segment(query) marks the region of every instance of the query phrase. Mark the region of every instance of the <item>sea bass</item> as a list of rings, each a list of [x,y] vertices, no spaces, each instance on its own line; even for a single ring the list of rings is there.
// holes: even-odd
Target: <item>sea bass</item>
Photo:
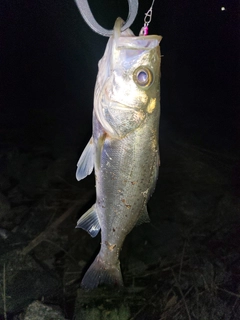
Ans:
[[[119,255],[125,238],[137,223],[149,221],[147,210],[147,202],[155,187],[160,163],[158,141],[160,109],[160,46],[161,36],[154,35],[144,36],[135,36],[129,28],[121,33],[122,19],[118,18],[115,23],[113,34],[108,41],[104,55],[99,62],[99,70],[96,82],[94,96],[93,125],[93,135],[84,150],[78,162],[76,175],[77,180],[81,180],[91,173],[94,167],[96,183],[96,203],[77,221],[77,227],[86,230],[92,237],[96,236],[101,228],[101,248],[99,253],[83,278],[82,287],[90,290],[101,284],[122,286],[123,282],[120,268]]]

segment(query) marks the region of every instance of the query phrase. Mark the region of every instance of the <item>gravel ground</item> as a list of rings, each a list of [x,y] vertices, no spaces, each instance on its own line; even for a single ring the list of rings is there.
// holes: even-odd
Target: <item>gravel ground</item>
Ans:
[[[109,288],[99,288],[91,292],[84,291],[79,287],[82,276],[99,249],[100,237],[92,238],[83,230],[75,229],[76,221],[94,201],[95,195],[93,175],[77,184],[74,177],[77,158],[76,152],[68,152],[67,156],[55,156],[50,147],[46,145],[28,149],[18,148],[5,145],[0,154],[0,290],[2,298],[0,302],[1,319],[27,320],[54,319],[127,319],[153,319],[170,320],[174,319],[231,320],[240,318],[240,268],[240,235],[240,215],[237,156],[217,150],[207,149],[173,134],[161,138],[161,165],[157,187],[149,203],[150,224],[145,224],[135,228],[126,238],[121,254],[121,264],[125,286],[121,291]]]

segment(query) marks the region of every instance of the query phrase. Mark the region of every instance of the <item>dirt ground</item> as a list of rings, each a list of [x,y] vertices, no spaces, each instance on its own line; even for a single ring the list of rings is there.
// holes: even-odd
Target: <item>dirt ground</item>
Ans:
[[[80,287],[81,278],[99,249],[100,237],[92,238],[83,230],[75,229],[76,221],[95,201],[94,177],[92,176],[78,183],[75,179],[76,162],[79,156],[74,149],[63,156],[55,156],[50,146],[46,145],[27,149],[2,145],[0,156],[0,318],[6,320],[74,319],[165,320],[183,319],[200,320],[229,320],[240,319],[240,202],[239,173],[237,155],[212,148],[204,148],[200,144],[171,133],[161,136],[161,165],[157,187],[149,203],[150,224],[145,224],[135,228],[126,238],[121,254],[121,265],[125,286],[120,292],[115,288],[99,288],[91,292],[83,291]]]

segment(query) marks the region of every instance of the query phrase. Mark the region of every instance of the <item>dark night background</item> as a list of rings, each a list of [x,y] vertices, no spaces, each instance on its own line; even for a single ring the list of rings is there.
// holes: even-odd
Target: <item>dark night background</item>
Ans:
[[[76,221],[95,201],[94,175],[78,183],[75,179],[76,162],[91,135],[92,127],[93,94],[99,60],[102,56],[108,39],[93,32],[84,21],[73,0],[0,0],[0,298],[0,319],[17,320],[38,320],[39,309],[54,304],[61,308],[62,317],[53,316],[45,319],[72,319],[74,312],[77,319],[106,319],[104,312],[108,310],[108,319],[135,320],[185,320],[229,320],[240,319],[239,289],[240,285],[240,174],[239,145],[240,141],[239,80],[240,45],[239,2],[234,0],[197,0],[155,0],[152,21],[149,26],[149,33],[162,35],[161,50],[162,55],[160,140],[161,162],[157,187],[149,203],[150,223],[137,227],[127,236],[121,254],[121,264],[126,290],[123,297],[117,296],[117,291],[89,293],[79,289],[80,280],[99,248],[100,235],[93,239],[83,230],[75,229]],[[127,0],[88,0],[95,18],[105,28],[112,29],[117,16],[126,19],[128,12]],[[137,18],[131,28],[137,36],[143,24],[144,14],[150,7],[152,0],[140,0]],[[24,313],[34,302],[33,316],[24,318]],[[119,302],[120,309],[114,309]]]
[[[86,143],[91,133],[91,119],[94,84],[97,73],[97,63],[103,54],[107,39],[94,33],[84,22],[73,1],[1,1],[0,7],[1,31],[1,58],[1,144],[12,143],[24,147],[36,144],[50,143],[58,153],[67,148],[75,149]],[[161,102],[162,110],[161,120],[168,123],[172,131],[176,130],[194,140],[198,140],[204,145],[209,145],[227,150],[237,148],[239,106],[237,100],[238,91],[239,53],[239,27],[238,20],[239,10],[237,1],[170,1],[160,0],[154,4],[152,21],[150,25],[150,33],[162,34],[163,38],[161,45],[162,55],[162,78],[161,82],[162,96]],[[111,28],[117,16],[127,17],[128,8],[127,1],[96,1],[89,1],[96,18],[104,27]],[[141,28],[145,12],[149,9],[152,1],[140,1],[139,13],[132,28],[136,35]],[[219,10],[226,5],[226,11]]]

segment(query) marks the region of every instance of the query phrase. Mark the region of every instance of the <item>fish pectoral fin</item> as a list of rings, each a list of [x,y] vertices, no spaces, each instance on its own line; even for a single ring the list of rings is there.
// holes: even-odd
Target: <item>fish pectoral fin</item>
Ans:
[[[95,204],[78,220],[76,228],[81,228],[88,232],[89,233],[91,237],[95,237],[98,233],[100,230],[100,225],[99,220],[97,214],[95,210]]]
[[[139,225],[145,223],[149,223],[150,221],[149,215],[147,210],[147,206],[145,205],[143,208],[139,218],[137,221],[136,225]]]
[[[77,164],[76,179],[79,181],[83,179],[88,175],[90,175],[93,170],[94,162],[94,148],[93,139],[91,136],[91,138],[84,150]]]

